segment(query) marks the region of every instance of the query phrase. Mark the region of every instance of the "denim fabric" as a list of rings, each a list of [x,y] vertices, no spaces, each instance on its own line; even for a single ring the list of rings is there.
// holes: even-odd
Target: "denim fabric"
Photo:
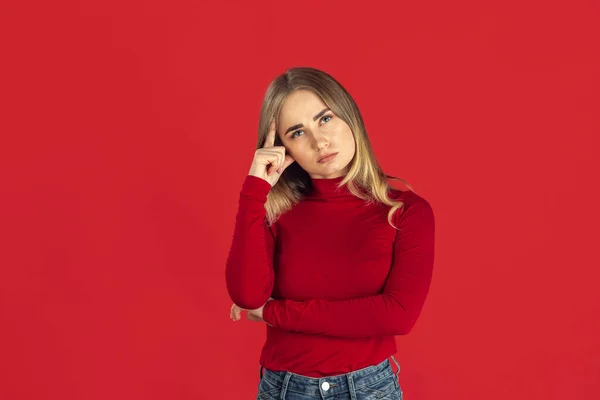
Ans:
[[[397,373],[393,372],[389,358],[381,363],[345,374],[318,378],[313,378],[284,371],[272,371],[261,366],[260,371],[260,379],[256,400],[325,400],[373,400],[377,399],[402,400],[403,395],[398,378],[401,367],[392,355],[393,360],[397,367]]]

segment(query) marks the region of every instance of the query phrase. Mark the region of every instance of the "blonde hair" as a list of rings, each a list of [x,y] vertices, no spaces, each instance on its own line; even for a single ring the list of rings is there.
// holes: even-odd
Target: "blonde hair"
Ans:
[[[320,97],[333,113],[348,124],[353,134],[356,146],[355,154],[349,165],[349,171],[337,187],[346,186],[351,193],[369,203],[381,203],[391,207],[388,216],[388,223],[396,229],[392,222],[393,213],[403,206],[403,202],[391,199],[388,195],[388,191],[394,188],[388,184],[387,179],[399,179],[414,192],[411,186],[402,179],[385,174],[374,156],[360,112],[354,100],[344,87],[330,75],[320,70],[310,67],[295,67],[287,70],[272,81],[266,91],[260,112],[257,148],[263,148],[269,129],[270,121],[278,116],[286,97],[292,92],[302,89],[311,91]],[[265,205],[268,225],[274,223],[280,216],[302,200],[304,194],[311,190],[311,177],[297,163],[293,163],[286,169],[267,195],[267,201]],[[283,145],[277,135],[275,145]]]

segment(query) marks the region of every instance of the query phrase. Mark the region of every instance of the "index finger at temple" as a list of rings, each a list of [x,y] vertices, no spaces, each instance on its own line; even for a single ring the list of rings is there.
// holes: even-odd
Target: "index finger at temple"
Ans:
[[[270,125],[268,134],[267,135],[264,146],[262,147],[273,147],[274,145],[276,134],[276,130],[275,119],[273,119]]]

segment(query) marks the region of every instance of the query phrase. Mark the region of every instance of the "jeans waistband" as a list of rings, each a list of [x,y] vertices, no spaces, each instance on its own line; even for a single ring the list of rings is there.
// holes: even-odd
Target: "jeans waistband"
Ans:
[[[385,378],[395,375],[396,381],[400,372],[400,366],[394,356],[390,356],[396,365],[396,373],[393,372],[389,359],[386,359],[379,364],[366,367],[358,370],[343,374],[317,378],[301,375],[286,371],[273,371],[261,366],[260,371],[260,377],[269,381],[273,384],[283,387],[284,389],[309,394],[317,394],[325,381],[329,384],[328,395],[334,395],[340,393],[344,393],[359,387],[377,382]]]

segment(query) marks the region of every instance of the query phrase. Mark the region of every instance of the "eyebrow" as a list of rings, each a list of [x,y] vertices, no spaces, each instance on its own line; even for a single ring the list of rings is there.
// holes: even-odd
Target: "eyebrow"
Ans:
[[[288,128],[284,134],[285,135],[287,135],[289,132],[299,128],[301,128],[305,126],[301,123],[299,123]],[[329,108],[325,108],[313,117],[313,121],[315,121],[319,118],[325,113],[330,110]]]

